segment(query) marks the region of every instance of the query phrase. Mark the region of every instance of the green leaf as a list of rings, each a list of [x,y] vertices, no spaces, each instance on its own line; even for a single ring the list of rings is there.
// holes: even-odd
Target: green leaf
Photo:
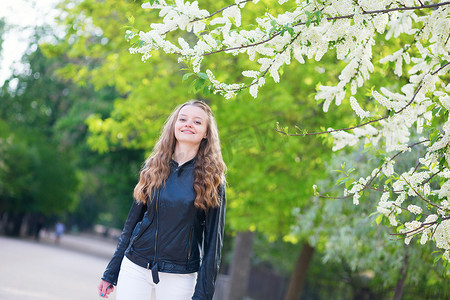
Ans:
[[[431,105],[427,107],[427,112],[430,111],[431,111],[435,108],[436,104],[437,103],[435,103],[431,104]]]
[[[429,144],[433,145],[436,141],[440,135],[438,130],[435,130],[431,135],[430,133],[430,137],[431,143]]]
[[[352,186],[355,181],[355,179],[351,178],[351,180],[346,181],[345,184],[345,188],[347,189],[351,188],[349,187]]]
[[[276,30],[276,27],[272,27],[270,30],[268,35],[271,36],[273,32],[277,31]]]
[[[339,179],[336,181],[337,186],[338,185],[340,185],[344,183],[350,179],[352,178],[348,177],[343,177]]]
[[[194,86],[194,91],[197,92],[202,88],[205,82],[205,80],[201,78],[200,78],[196,80],[195,79]]]
[[[194,74],[195,73],[187,73],[183,75],[182,80],[183,81],[187,80],[190,76]]]
[[[380,214],[375,220],[377,225],[378,225],[382,222],[383,216],[383,214]]]
[[[439,113],[441,109],[441,107],[439,106],[433,109],[433,115],[435,115],[439,114]]]
[[[439,165],[443,167],[444,165],[445,167],[446,160],[445,156],[442,156],[440,160]]]
[[[204,96],[206,97],[210,95],[210,86],[205,86],[203,89],[203,94],[202,92],[203,96]]]
[[[289,33],[292,37],[294,34],[294,29],[291,27],[287,27],[288,34]]]
[[[434,260],[433,263],[434,264],[436,264],[442,257],[442,255],[437,256]]]
[[[207,80],[209,80],[209,78],[207,74],[205,73],[199,72],[201,73],[196,74],[201,78]]]
[[[136,35],[132,37],[130,41],[131,44],[134,44],[138,42],[140,38],[138,35]]]

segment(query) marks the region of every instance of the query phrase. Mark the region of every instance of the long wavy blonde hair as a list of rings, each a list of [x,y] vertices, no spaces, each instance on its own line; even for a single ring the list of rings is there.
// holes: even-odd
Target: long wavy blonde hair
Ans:
[[[194,170],[194,189],[196,193],[196,197],[194,203],[195,206],[205,211],[211,207],[216,207],[220,205],[220,200],[217,193],[219,185],[224,184],[226,167],[222,157],[219,137],[216,122],[211,109],[205,102],[197,100],[191,100],[177,107],[167,119],[163,128],[161,135],[152,152],[141,171],[139,181],[134,190],[134,197],[138,203],[146,204],[148,200],[153,201],[152,192],[163,186],[170,173],[170,169],[169,165],[177,142],[175,137],[174,130],[175,123],[178,118],[179,111],[185,106],[190,105],[198,107],[204,110],[208,116],[207,121],[207,130],[206,137],[200,143],[196,158]]]

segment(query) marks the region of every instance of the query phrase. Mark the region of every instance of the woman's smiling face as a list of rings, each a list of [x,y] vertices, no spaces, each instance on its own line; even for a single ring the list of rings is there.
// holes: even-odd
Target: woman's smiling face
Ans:
[[[177,119],[175,123],[174,130],[175,137],[178,143],[188,143],[194,145],[199,145],[203,138],[206,138],[208,117],[207,113],[201,108],[196,106],[190,105],[186,105],[180,109]]]

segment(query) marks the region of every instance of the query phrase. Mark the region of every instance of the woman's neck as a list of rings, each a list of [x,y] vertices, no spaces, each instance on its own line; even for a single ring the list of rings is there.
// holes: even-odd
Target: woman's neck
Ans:
[[[177,143],[173,154],[173,158],[178,164],[180,166],[186,162],[189,161],[194,158],[197,154],[198,150],[198,145],[197,147],[193,147],[190,145],[183,144]]]

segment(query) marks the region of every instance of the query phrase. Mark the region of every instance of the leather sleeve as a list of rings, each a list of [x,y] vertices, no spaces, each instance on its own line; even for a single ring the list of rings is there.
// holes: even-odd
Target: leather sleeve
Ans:
[[[206,214],[204,234],[204,246],[202,263],[198,272],[197,282],[195,287],[195,291],[192,299],[197,300],[211,300],[213,297],[215,286],[216,277],[219,270],[221,258],[221,252],[223,244],[224,227],[225,223],[226,199],[226,189],[225,184],[219,188],[219,194],[221,201],[220,207],[209,209]]]
[[[144,214],[147,208],[147,205],[141,203],[137,203],[135,198],[131,207],[127,218],[116,249],[102,277],[102,279],[114,285],[117,285],[118,274],[119,274],[121,263],[123,259],[125,251],[129,244],[132,233],[137,223],[142,220]]]

